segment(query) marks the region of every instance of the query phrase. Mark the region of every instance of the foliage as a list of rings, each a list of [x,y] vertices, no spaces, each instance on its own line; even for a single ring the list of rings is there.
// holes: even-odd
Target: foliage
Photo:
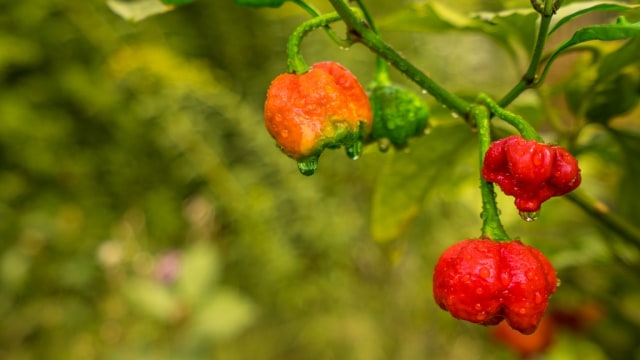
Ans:
[[[354,163],[339,152],[323,153],[323,169],[312,177],[302,177],[264,131],[262,108],[269,81],[287,68],[286,43],[290,33],[309,18],[309,9],[297,8],[299,1],[121,1],[8,1],[0,18],[0,120],[0,359],[134,358],[317,359],[512,358],[510,352],[490,340],[489,329],[456,322],[438,308],[431,294],[431,277],[438,254],[454,242],[478,233],[482,200],[478,190],[477,135],[455,110],[441,107],[417,74],[402,68],[389,69],[394,81],[419,93],[432,107],[428,134],[410,141],[409,150],[379,153],[374,143],[365,147],[363,157]],[[627,359],[637,357],[640,332],[638,180],[640,173],[638,25],[638,2],[565,1],[549,25],[552,34],[534,74],[549,64],[545,74],[516,89],[534,53],[539,16],[526,1],[467,1],[409,2],[365,1],[383,39],[466,103],[484,91],[512,113],[522,115],[547,141],[562,144],[578,157],[583,173],[582,195],[550,200],[536,223],[524,224],[505,196],[498,195],[502,221],[509,232],[542,250],[554,265],[563,284],[550,300],[552,313],[578,315],[580,327],[563,317],[547,356],[553,359]],[[368,47],[356,43],[345,52],[325,31],[309,33],[302,47],[307,61],[335,60],[345,64],[365,83],[374,80],[375,60]],[[492,134],[502,136],[514,131],[505,121],[493,120]],[[335,11],[325,2],[315,1],[320,12]],[[331,27],[340,40],[342,24]]]

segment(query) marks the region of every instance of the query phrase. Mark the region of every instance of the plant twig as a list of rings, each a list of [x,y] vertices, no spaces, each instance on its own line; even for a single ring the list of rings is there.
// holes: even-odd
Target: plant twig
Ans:
[[[543,140],[534,128],[524,119],[520,116],[510,112],[501,107],[501,106],[492,100],[488,95],[481,93],[478,97],[478,102],[487,106],[495,116],[505,121],[516,128],[523,138],[530,140],[535,140],[539,142],[543,142]]]
[[[451,93],[439,85],[432,79],[388,45],[380,36],[373,31],[363,18],[357,16],[344,0],[329,0],[335,9],[348,27],[353,38],[366,46],[372,51],[384,59],[418,85],[425,90],[439,102],[447,107],[451,110],[466,118],[470,108],[470,104],[461,98]]]
[[[540,25],[538,31],[531,59],[528,67],[521,79],[498,103],[502,108],[506,107],[519,96],[523,92],[529,88],[536,86],[536,81],[538,70],[545,46],[553,12],[547,12],[541,15]],[[547,0],[547,4],[552,2],[552,0]]]
[[[308,71],[309,67],[304,60],[301,54],[300,47],[303,38],[311,31],[320,27],[324,27],[331,23],[341,20],[340,14],[333,12],[331,13],[317,16],[305,22],[296,28],[290,37],[287,46],[288,72],[293,73],[300,74]]]
[[[611,211],[608,206],[601,202],[588,196],[584,191],[576,190],[564,196],[569,200],[578,206],[584,211],[596,219],[601,223],[630,243],[640,249],[640,230],[632,224],[627,221],[619,215]]]
[[[499,211],[495,199],[495,192],[492,183],[488,182],[480,175],[480,185],[482,200],[482,210],[481,214],[482,224],[482,237],[497,240],[508,240],[509,238],[499,218]],[[469,115],[478,128],[478,132],[480,145],[479,168],[482,169],[484,161],[484,156],[490,145],[491,140],[490,131],[490,123],[489,110],[483,105],[474,105]]]

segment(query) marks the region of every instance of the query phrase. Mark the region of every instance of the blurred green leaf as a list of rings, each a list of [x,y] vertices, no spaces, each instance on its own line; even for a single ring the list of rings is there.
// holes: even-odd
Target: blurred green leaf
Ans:
[[[615,131],[613,132],[623,151],[624,157],[624,162],[625,170],[619,186],[618,199],[620,212],[636,224],[638,220],[638,214],[640,214],[640,203],[637,196],[638,182],[640,178],[640,161],[637,160],[640,158],[640,134],[624,131]]]
[[[443,4],[439,2],[421,2],[405,6],[400,10],[379,20],[378,23],[381,28],[386,28],[396,31],[421,32],[429,32],[447,30],[484,29],[486,24],[457,11],[452,7]]]
[[[171,294],[168,288],[161,283],[148,279],[133,279],[127,283],[124,289],[125,295],[129,300],[133,306],[141,312],[157,320],[168,322],[174,319],[179,309],[179,302],[177,298]]]
[[[640,75],[636,69],[629,69],[629,71],[621,72],[604,82],[599,84],[591,96],[585,101],[586,105],[585,117],[590,121],[595,122],[605,123],[614,117],[626,113],[635,107],[640,96],[638,89],[640,85]]]
[[[255,317],[255,309],[252,303],[244,297],[234,291],[226,289],[221,289],[212,297],[208,298],[203,302],[203,306],[195,311],[193,315],[193,319],[190,325],[191,334],[197,339],[210,340],[224,340],[234,336],[247,327],[252,322]]]
[[[586,26],[576,31],[570,39],[564,42],[550,55],[548,60],[542,73],[542,77],[544,77],[550,66],[557,57],[565,51],[573,46],[590,41],[597,40],[605,41],[622,40],[631,38],[640,35],[640,22],[634,23],[628,23],[623,19],[619,19],[619,22],[614,24]]]
[[[214,288],[215,284],[220,272],[220,265],[217,250],[211,245],[201,240],[186,250],[182,257],[180,270],[177,285],[179,294],[191,305],[197,304],[203,300],[203,296]]]
[[[287,0],[234,0],[234,2],[240,5],[254,7],[279,7],[284,4]]]
[[[387,242],[399,236],[418,213],[425,198],[429,193],[436,190],[441,181],[446,181],[448,172],[460,153],[468,149],[466,145],[473,144],[473,134],[466,125],[455,125],[453,126],[438,126],[433,128],[429,134],[411,143],[409,153],[399,152],[391,153],[389,161],[382,170],[373,196],[371,225],[373,238],[379,242]]]
[[[167,4],[169,3],[158,0],[137,0],[133,1],[119,0],[107,0],[108,7],[115,13],[127,21],[137,22],[154,15],[160,14],[172,10],[173,6]]]
[[[164,4],[171,5],[182,5],[194,2],[195,0],[161,0]]]
[[[554,26],[549,30],[549,36],[563,25],[577,17],[592,12],[621,12],[640,7],[640,5],[634,5],[618,2],[613,2],[603,3],[600,1],[587,1],[583,2],[573,2],[561,7],[556,14],[555,19],[558,19]]]
[[[637,59],[640,51],[640,37],[635,37],[613,51],[608,52],[597,57],[598,61],[593,63],[591,57],[578,60],[573,68],[573,74],[565,85],[565,97],[571,111],[580,118],[585,118],[592,122],[606,123],[612,118],[630,111],[637,103],[639,95],[637,90],[640,85],[640,64]],[[598,52],[605,52],[605,46],[593,47]]]
[[[521,8],[511,9],[495,12],[478,12],[474,14],[475,17],[484,21],[492,25],[486,28],[488,34],[497,39],[509,44],[508,40],[514,38],[524,51],[530,52],[537,35],[537,27],[536,25],[539,15],[532,7],[527,8]]]
[[[618,49],[604,56],[598,69],[598,81],[601,81],[615,75],[629,65],[633,65],[640,70],[640,63],[639,59],[640,49],[640,37],[635,37],[628,41]]]

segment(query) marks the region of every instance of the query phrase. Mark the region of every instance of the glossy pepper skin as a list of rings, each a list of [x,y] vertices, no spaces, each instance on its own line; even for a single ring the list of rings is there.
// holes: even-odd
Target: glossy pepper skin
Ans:
[[[265,126],[282,150],[293,159],[300,160],[312,156],[317,156],[326,148],[347,147],[362,139],[370,132],[372,121],[372,113],[370,103],[365,91],[354,75],[343,66],[335,62],[320,62],[311,66],[310,70],[302,74],[285,73],[280,75],[273,80],[268,90],[264,110]]]
[[[531,334],[537,327],[546,309],[549,296],[556,291],[557,283],[556,274],[551,264],[541,252],[516,240],[500,242],[484,239],[468,239],[457,243],[445,250],[436,264],[433,280],[433,290],[436,303],[443,309],[450,312],[453,317],[484,325],[496,325],[505,319],[512,328],[524,334]]]
[[[512,136],[495,141],[491,144],[485,155],[482,172],[484,179],[498,184],[504,193],[515,197],[515,205],[521,212],[538,212],[542,203],[552,197],[564,195],[578,187],[581,182],[581,175],[577,160],[566,150],[559,146],[551,146],[532,140],[526,140],[519,136]]]

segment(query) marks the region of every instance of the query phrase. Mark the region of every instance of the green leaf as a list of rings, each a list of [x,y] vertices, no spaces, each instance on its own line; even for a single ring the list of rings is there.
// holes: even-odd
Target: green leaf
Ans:
[[[250,325],[255,317],[256,310],[254,305],[245,297],[233,290],[227,289],[222,289],[213,296],[207,299],[203,302],[203,306],[197,309],[194,313],[193,321],[189,325],[190,334],[193,338],[207,341],[216,340],[224,340],[233,337]]]
[[[434,32],[446,30],[481,29],[487,26],[485,23],[457,11],[447,6],[437,2],[425,2],[406,6],[401,10],[378,21],[379,27],[396,31],[419,32]]]
[[[618,207],[621,214],[637,224],[638,214],[640,211],[640,203],[638,199],[639,194],[638,189],[638,178],[640,178],[640,161],[637,160],[640,156],[640,134],[624,131],[613,131],[616,139],[620,145],[624,155],[624,172],[619,186],[618,201]]]
[[[391,158],[382,170],[373,196],[372,207],[372,222],[371,226],[372,236],[377,242],[387,242],[400,235],[418,213],[425,198],[430,192],[438,188],[438,183],[447,179],[448,171],[461,152],[468,144],[473,143],[473,134],[466,125],[459,125],[434,127],[430,133],[411,144],[411,149],[410,153],[396,152],[388,154]]]
[[[166,12],[172,10],[173,6],[168,5],[158,0],[137,0],[133,1],[117,0],[108,0],[107,5],[112,11],[127,21],[138,22],[148,17]]]
[[[576,31],[570,39],[562,43],[550,56],[541,75],[541,79],[545,78],[546,73],[553,62],[559,55],[571,47],[582,43],[595,40],[608,41],[628,39],[640,35],[640,22],[634,23],[628,23],[621,17],[616,24],[598,25],[587,26]]]
[[[164,4],[171,5],[182,5],[194,2],[196,0],[161,0]]]
[[[254,7],[275,7],[273,8],[279,7],[284,4],[287,0],[234,0],[235,3],[240,5]]]
[[[184,254],[182,261],[182,265],[177,286],[180,295],[190,304],[195,304],[202,300],[203,296],[215,287],[220,271],[220,265],[217,250],[212,246],[204,242],[199,242],[187,250]]]
[[[640,79],[640,69],[638,59],[640,51],[640,36],[626,42],[615,50],[597,56],[598,62],[593,63],[591,57],[580,58],[573,67],[572,74],[565,86],[565,92],[567,103],[573,114],[580,118],[585,118],[592,122],[606,123],[615,116],[626,113],[636,106],[639,95],[637,89]],[[593,47],[596,49],[606,51],[609,47]]]
[[[603,3],[599,1],[588,1],[584,2],[574,2],[560,8],[555,17],[558,20],[549,32],[549,36],[563,25],[577,17],[592,12],[623,12],[635,8],[639,8],[640,5],[633,5],[615,2]]]
[[[613,76],[605,82],[598,84],[598,86],[586,102],[588,105],[586,109],[585,115],[588,121],[605,123],[614,117],[628,112],[635,107],[638,102],[639,94],[637,90],[640,84],[640,75],[636,69],[628,69]]]
[[[137,278],[128,282],[124,288],[124,294],[131,304],[145,314],[150,317],[158,320],[167,322],[173,319],[179,310],[179,303],[178,299],[174,297],[167,287],[158,282],[146,279]]]
[[[618,49],[604,56],[598,70],[598,81],[614,76],[625,67],[629,65],[633,65],[637,66],[640,65],[639,57],[640,51],[640,37],[637,37],[630,40]]]
[[[492,25],[489,29],[489,34],[498,39],[502,38],[506,40],[513,37],[523,47],[525,51],[530,52],[536,37],[537,29],[536,24],[540,15],[532,8],[528,8],[510,9],[497,12],[478,12],[474,14],[475,17],[484,21]]]

